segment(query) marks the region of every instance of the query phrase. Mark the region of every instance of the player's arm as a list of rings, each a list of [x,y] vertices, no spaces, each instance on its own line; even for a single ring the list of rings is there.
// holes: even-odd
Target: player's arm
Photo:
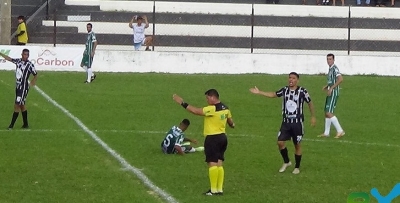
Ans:
[[[145,28],[148,28],[149,27],[149,23],[147,17],[148,16],[143,16],[143,18],[145,22],[146,26],[145,24]]]
[[[134,15],[129,23],[129,27],[132,28],[133,28],[133,23],[135,19],[134,20],[135,16]]]
[[[305,100],[308,104],[309,110],[310,110],[311,118],[311,126],[315,126],[316,123],[315,110],[313,102],[311,100],[310,96],[307,91],[306,89],[304,92],[304,96]]]
[[[0,56],[1,56],[6,60],[12,62],[12,58],[0,52]]]
[[[181,105],[184,108],[191,113],[197,115],[203,116],[205,115],[202,108],[200,108],[187,104],[189,103],[184,102],[182,98],[179,96],[175,94],[173,96],[174,101]]]
[[[31,64],[30,71],[33,76],[34,76],[32,80],[30,82],[30,86],[35,86],[36,82],[38,77],[37,72],[33,64]]]
[[[30,83],[31,86],[35,86],[38,76],[37,78],[38,75],[36,73]]]
[[[186,137],[182,140],[184,141],[188,141],[192,143],[197,144],[197,140],[189,138],[186,138]]]
[[[98,44],[98,43],[97,39],[94,37],[92,42],[93,44],[92,52],[93,54],[94,55],[96,48]]]
[[[174,146],[174,147],[178,154],[180,155],[184,155],[185,154],[182,149],[181,146],[177,145]]]
[[[335,88],[342,83],[343,79],[342,75],[338,75],[337,78],[337,80],[335,84],[330,87],[330,89],[334,89]]]
[[[265,92],[260,90],[255,86],[254,88],[250,88],[250,92],[254,94],[262,95],[270,98],[274,98],[278,97],[276,93],[277,92]]]

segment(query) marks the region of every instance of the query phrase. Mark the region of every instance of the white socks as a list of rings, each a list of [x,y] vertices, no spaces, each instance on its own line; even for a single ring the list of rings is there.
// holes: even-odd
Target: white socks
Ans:
[[[334,116],[331,118],[330,119],[332,123],[335,127],[338,133],[344,132],[343,131],[343,130],[336,116]]]
[[[190,154],[191,152],[195,152],[197,150],[193,147],[189,150]]]
[[[92,70],[93,69],[89,68],[87,70],[87,82],[91,83],[89,82],[91,82],[91,78],[93,73],[92,74]]]
[[[325,118],[325,128],[324,135],[325,135],[329,136],[330,132],[331,120],[330,118]]]

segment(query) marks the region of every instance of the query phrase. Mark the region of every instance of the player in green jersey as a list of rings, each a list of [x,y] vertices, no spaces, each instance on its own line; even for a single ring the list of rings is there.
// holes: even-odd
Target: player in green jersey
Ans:
[[[93,58],[95,54],[95,50],[98,44],[95,33],[92,30],[92,24],[90,23],[87,24],[87,29],[88,33],[85,45],[85,51],[84,51],[81,63],[81,67],[85,69],[87,73],[87,80],[83,81],[86,83],[89,83],[93,81],[96,77],[97,76],[93,73],[92,66]]]
[[[341,138],[345,133],[340,124],[337,117],[333,114],[336,107],[337,101],[339,97],[339,85],[343,82],[343,77],[340,72],[337,66],[334,64],[335,60],[335,56],[332,54],[327,54],[327,63],[329,67],[329,71],[327,77],[327,85],[324,86],[323,89],[327,94],[325,105],[325,130],[323,134],[319,135],[319,137],[329,137],[330,129],[331,124],[333,124],[337,131],[335,138]]]
[[[183,119],[179,126],[173,126],[167,133],[164,139],[161,144],[161,148],[164,153],[167,154],[177,154],[184,155],[185,153],[189,153],[199,151],[203,151],[205,147],[199,147],[195,148],[190,145],[190,143],[197,144],[197,140],[192,139],[188,138],[185,137],[184,132],[189,127],[190,123],[191,122],[187,119]],[[189,141],[186,143],[182,143],[186,141]]]

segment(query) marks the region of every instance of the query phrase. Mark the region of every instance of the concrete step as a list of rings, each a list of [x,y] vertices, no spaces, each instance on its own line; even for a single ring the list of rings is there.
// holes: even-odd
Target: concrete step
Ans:
[[[72,5],[67,5],[63,4],[57,10],[57,12],[67,11],[80,12],[99,11],[100,11],[100,6],[88,6]]]
[[[155,15],[157,24],[180,24],[203,25],[251,25],[251,16],[226,15],[212,15],[190,14],[173,14],[161,13]],[[332,28],[348,28],[348,19],[344,18],[334,18],[312,17],[292,17],[270,16],[255,16],[254,20],[255,26],[295,27],[309,27]],[[370,29],[400,29],[400,25],[397,19],[385,19],[351,18],[351,28]],[[106,12],[99,11],[90,13],[80,12],[75,12],[75,15],[91,15],[91,22],[126,22],[128,24],[133,15],[131,13],[119,12]],[[73,15],[73,12],[60,12],[56,19],[59,21],[67,21],[68,15]],[[144,13],[140,15],[145,15],[148,17],[150,24],[154,22],[152,13]]]

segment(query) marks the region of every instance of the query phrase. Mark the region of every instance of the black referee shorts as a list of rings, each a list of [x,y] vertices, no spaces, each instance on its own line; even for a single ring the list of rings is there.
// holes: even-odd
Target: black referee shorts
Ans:
[[[292,139],[292,140],[295,146],[296,145],[300,143],[304,135],[303,124],[302,122],[294,123],[288,123],[282,122],[280,130],[278,134],[278,141],[286,141]]]
[[[205,140],[204,143],[204,149],[205,155],[206,157],[205,162],[209,163],[210,162],[218,162],[218,160],[220,160],[224,161],[224,154],[227,148],[228,143],[226,134],[222,133],[222,134],[211,135],[207,135]]]

